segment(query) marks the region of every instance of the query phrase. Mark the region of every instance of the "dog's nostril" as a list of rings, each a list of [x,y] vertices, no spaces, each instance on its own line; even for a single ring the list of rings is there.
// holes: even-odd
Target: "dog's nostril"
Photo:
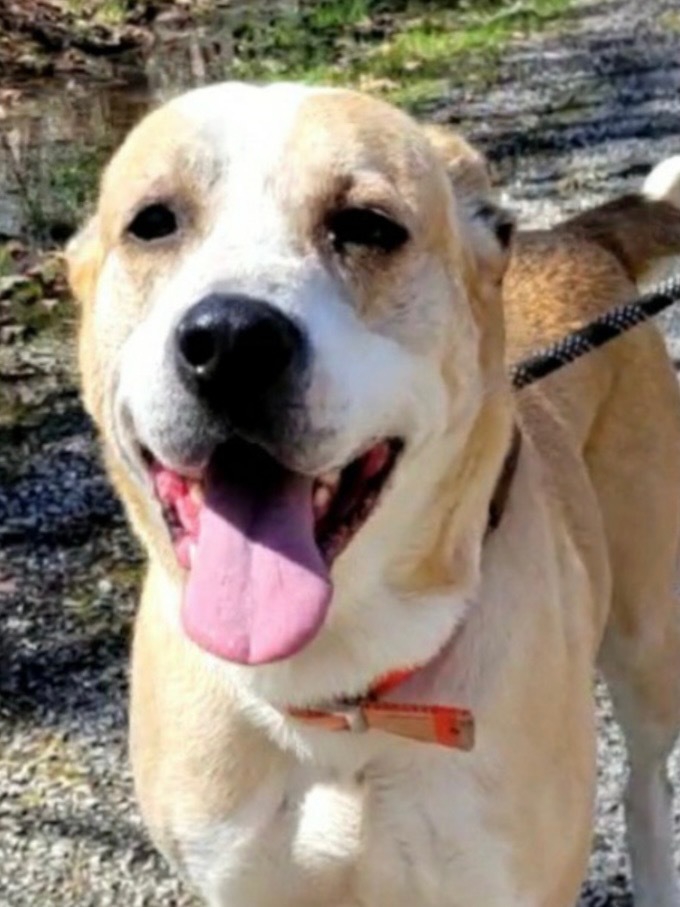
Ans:
[[[205,369],[215,360],[218,352],[218,346],[214,332],[206,328],[196,327],[192,330],[183,332],[179,340],[180,350],[187,364],[197,370]]]
[[[294,338],[276,322],[264,319],[253,324],[240,333],[232,348],[232,364],[235,371],[241,374],[248,374],[259,383],[268,384],[284,372],[293,357],[294,351]]]

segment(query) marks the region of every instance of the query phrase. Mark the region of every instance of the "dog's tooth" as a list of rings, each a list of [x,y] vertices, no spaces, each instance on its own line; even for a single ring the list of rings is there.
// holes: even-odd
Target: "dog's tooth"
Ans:
[[[317,520],[323,517],[329,508],[332,496],[330,489],[324,484],[319,484],[314,491],[313,500],[313,505],[314,515]]]
[[[320,507],[327,506],[330,501],[331,493],[327,485],[321,484],[316,489],[314,493],[314,504]]]
[[[319,481],[322,486],[327,488],[331,494],[335,492],[340,482],[341,476],[341,470],[335,470],[325,474],[320,477]]]
[[[197,546],[195,543],[189,542],[188,549],[188,554],[190,567],[193,568],[195,560],[197,550]]]
[[[192,501],[196,504],[200,506],[204,503],[204,490],[202,484],[199,482],[191,482],[189,489],[189,494]]]

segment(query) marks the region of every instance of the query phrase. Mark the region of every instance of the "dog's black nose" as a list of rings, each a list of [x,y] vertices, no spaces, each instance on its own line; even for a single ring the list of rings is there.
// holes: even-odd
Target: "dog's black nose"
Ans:
[[[176,328],[176,352],[182,377],[192,390],[214,407],[233,415],[232,410],[246,411],[247,406],[261,399],[280,385],[295,363],[303,358],[304,337],[300,329],[287,317],[268,303],[245,296],[212,294],[190,308]]]

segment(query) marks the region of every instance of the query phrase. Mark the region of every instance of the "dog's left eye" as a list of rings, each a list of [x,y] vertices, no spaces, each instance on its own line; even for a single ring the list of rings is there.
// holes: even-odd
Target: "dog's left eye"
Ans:
[[[144,242],[149,242],[169,236],[177,231],[177,217],[168,205],[161,203],[153,203],[141,209],[135,216],[127,227],[127,232],[136,238]]]
[[[336,212],[327,220],[328,233],[334,248],[338,252],[342,252],[352,245],[387,252],[392,252],[404,245],[409,238],[409,234],[405,227],[380,212],[366,208],[347,208]]]

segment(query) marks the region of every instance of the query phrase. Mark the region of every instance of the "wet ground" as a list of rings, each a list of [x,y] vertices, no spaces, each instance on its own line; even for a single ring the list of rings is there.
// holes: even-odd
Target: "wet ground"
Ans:
[[[73,312],[61,303],[25,331],[3,333],[3,303],[0,283],[0,854],[0,907],[188,905],[193,901],[149,847],[132,804],[125,750],[126,657],[140,557],[101,470],[93,434],[77,400],[71,339]],[[680,153],[680,17],[676,0],[585,0],[551,33],[514,44],[502,57],[490,86],[461,82],[425,112],[434,119],[455,124],[486,149],[524,224],[544,223],[637,184],[652,165],[666,155]],[[139,116],[151,94],[173,88],[153,66],[147,74],[115,83],[71,80],[26,86],[4,134],[17,129],[13,140],[49,173],[45,142],[58,147],[66,159],[91,146],[93,159]],[[601,691],[600,795],[595,850],[582,907],[629,907],[627,864],[623,849],[620,798],[624,767],[619,735]],[[0,201],[0,233],[12,233],[27,212],[3,195]],[[200,81],[205,73],[190,45],[181,45],[187,67],[176,76],[182,85]],[[680,321],[668,323],[668,338],[680,337]],[[7,185],[7,155],[0,165],[0,187]]]

